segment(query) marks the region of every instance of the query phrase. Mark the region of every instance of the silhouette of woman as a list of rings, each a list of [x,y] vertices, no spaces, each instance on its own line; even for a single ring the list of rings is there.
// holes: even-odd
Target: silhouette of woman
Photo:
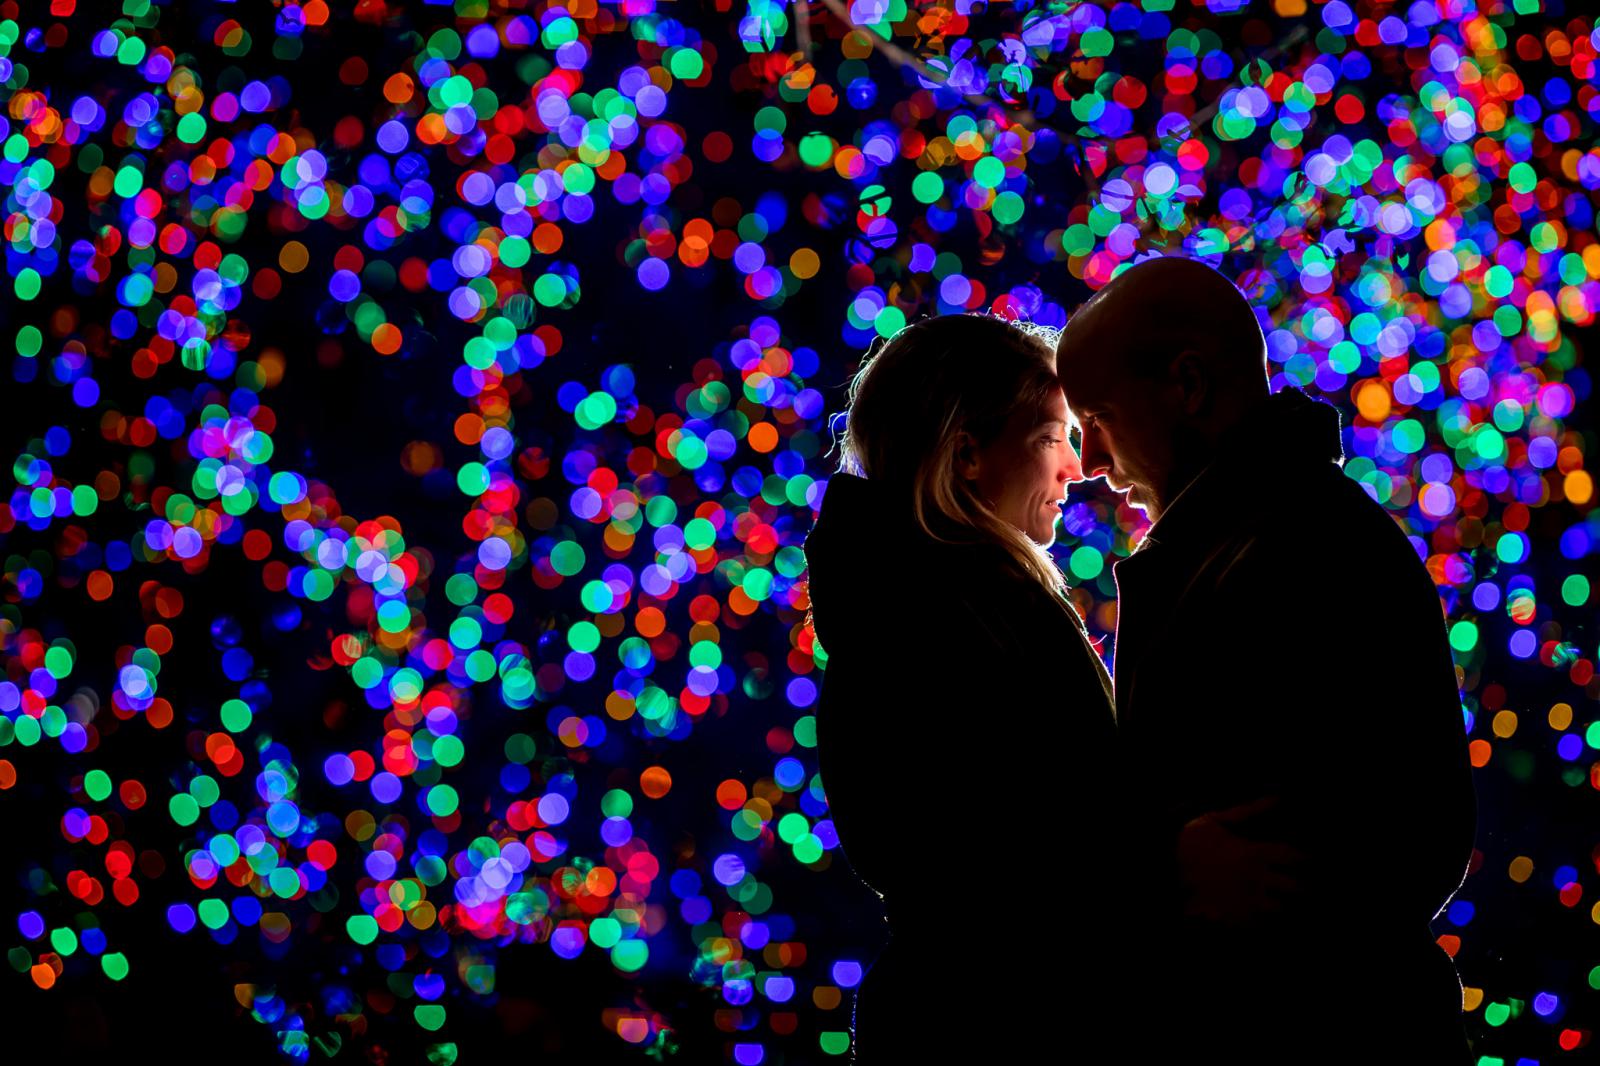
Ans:
[[[1109,830],[1114,728],[1110,678],[1090,644],[1048,551],[1068,484],[1083,477],[1067,431],[1052,342],[1029,329],[987,315],[953,315],[909,325],[870,355],[851,384],[840,472],[829,480],[818,518],[806,544],[813,626],[826,660],[817,718],[820,770],[848,865],[883,899],[891,940],[861,982],[855,1014],[855,1060],[868,1065],[981,1052],[989,1062],[1004,1054],[1095,1047],[1108,996],[1113,833]]]

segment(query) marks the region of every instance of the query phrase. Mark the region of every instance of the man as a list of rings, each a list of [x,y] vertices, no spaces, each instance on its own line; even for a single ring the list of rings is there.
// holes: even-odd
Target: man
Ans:
[[[1088,477],[1102,477],[1153,521],[1138,550],[1113,567],[1118,589],[1115,698],[1130,813],[1141,827],[1128,841],[1129,894],[1135,906],[1137,978],[1127,998],[1150,1005],[1148,1024],[1130,1031],[1131,1062],[1160,1051],[1216,1052],[1237,1063],[1385,1062],[1465,1063],[1460,980],[1427,925],[1461,882],[1473,845],[1475,814],[1459,695],[1438,594],[1411,545],[1388,513],[1343,473],[1338,411],[1293,389],[1269,396],[1262,331],[1244,296],[1220,274],[1193,260],[1160,258],[1138,263],[1101,290],[1069,322],[1059,342],[1058,366]]]

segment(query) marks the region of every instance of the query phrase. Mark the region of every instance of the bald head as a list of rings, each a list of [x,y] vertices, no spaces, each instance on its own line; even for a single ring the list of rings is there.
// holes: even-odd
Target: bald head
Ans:
[[[1091,477],[1099,476],[1155,519],[1212,455],[1218,440],[1268,396],[1264,337],[1246,297],[1225,277],[1198,261],[1177,257],[1146,259],[1121,273],[1073,315],[1060,337],[1056,363],[1072,420],[1081,429],[1083,470]]]
[[[1215,378],[1259,384],[1261,394],[1266,392],[1264,335],[1244,295],[1224,276],[1199,261],[1173,256],[1141,261],[1119,275],[1097,293],[1074,315],[1061,337],[1057,356],[1061,364],[1089,358],[1103,364],[1125,364],[1128,371],[1144,378],[1160,374],[1174,356],[1187,349],[1198,352]]]

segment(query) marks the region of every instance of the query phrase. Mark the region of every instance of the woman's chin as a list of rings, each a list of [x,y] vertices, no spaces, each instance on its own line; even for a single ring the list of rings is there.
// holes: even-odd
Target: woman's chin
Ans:
[[[1047,517],[1031,522],[1011,520],[1009,524],[1032,542],[1043,547],[1049,547],[1055,542],[1057,525],[1061,518],[1060,509],[1052,504],[1045,508],[1048,512]]]

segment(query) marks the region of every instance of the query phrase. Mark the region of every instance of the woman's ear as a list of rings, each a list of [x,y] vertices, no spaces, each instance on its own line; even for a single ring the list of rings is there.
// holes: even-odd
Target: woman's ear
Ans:
[[[978,450],[975,438],[967,431],[958,431],[956,436],[955,459],[956,474],[965,480],[975,480],[979,475],[980,465],[977,454]]]

